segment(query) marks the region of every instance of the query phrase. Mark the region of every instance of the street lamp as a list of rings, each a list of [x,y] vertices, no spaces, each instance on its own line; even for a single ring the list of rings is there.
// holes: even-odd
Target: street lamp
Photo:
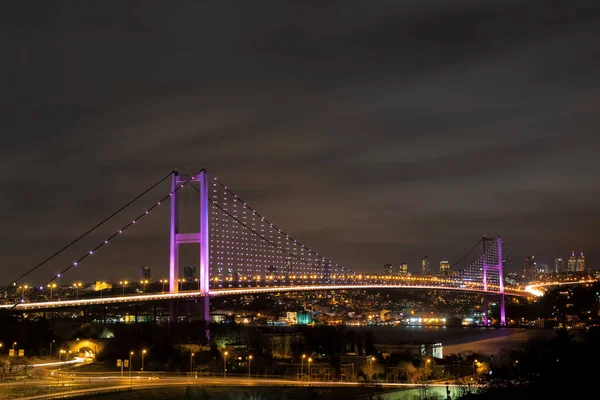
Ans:
[[[76,288],[76,300],[78,300],[78,294],[79,288],[83,287],[82,286],[82,283],[80,282],[76,283],[75,282],[73,286]]]
[[[226,365],[227,361],[226,361],[228,353],[226,350],[224,353],[224,378],[226,378],[226,372],[227,370]]]
[[[29,287],[29,285],[23,285],[18,287],[18,289],[22,290],[21,291],[21,297],[22,303],[24,300],[24,295],[25,289],[26,291]]]
[[[132,351],[130,352],[129,363],[129,370],[130,384],[132,387],[132,357],[134,354],[134,352]]]
[[[57,287],[58,286],[54,283],[52,284],[48,284],[47,287],[50,288],[51,295],[50,298],[51,302],[53,299],[53,289]]]
[[[373,375],[373,362],[375,361],[375,357],[372,356],[370,359],[370,377],[374,376]]]
[[[310,383],[311,380],[311,367],[312,359],[310,356],[308,359],[308,379]]]
[[[145,350],[142,350],[142,359],[141,372],[143,376],[144,373],[144,358],[147,351],[147,350],[143,349]]]
[[[432,359],[427,358],[425,366],[425,375],[426,383],[428,383],[428,365],[430,364],[431,360]]]
[[[253,358],[252,354],[251,356],[250,354],[248,357],[248,378],[252,377],[251,376],[251,361]]]
[[[143,280],[141,281],[143,288],[143,293],[145,293],[145,285],[149,283],[149,281],[147,280]]]
[[[179,290],[182,291],[183,283],[187,282],[186,281],[185,278],[181,278],[183,279],[178,279],[179,285],[179,287],[180,285]]]
[[[302,354],[301,361],[301,372],[300,376],[302,381],[303,379],[304,373],[303,366],[304,358],[305,360],[306,356],[305,354]]]
[[[165,284],[169,282],[168,281],[167,279],[160,279],[160,281],[158,282],[162,283],[162,292],[164,295],[165,291]]]
[[[120,281],[119,283],[122,287],[122,295],[124,295],[125,287],[126,286],[128,285],[128,281],[126,280],[124,281]]]
[[[101,282],[100,287],[101,299],[103,295],[103,290],[106,285],[106,282]]]
[[[475,369],[476,365],[478,362],[478,361],[476,358],[473,363],[473,376],[475,376],[476,371]]]
[[[61,349],[59,352],[59,371],[57,375],[58,379],[58,383],[60,384],[60,369],[61,371],[60,365],[61,359],[61,355],[65,353],[65,350]]]
[[[13,352],[15,348],[15,347],[17,344],[16,340],[14,343],[13,341],[12,347]]]
[[[190,377],[192,377],[193,369],[193,357],[195,353],[190,351]]]

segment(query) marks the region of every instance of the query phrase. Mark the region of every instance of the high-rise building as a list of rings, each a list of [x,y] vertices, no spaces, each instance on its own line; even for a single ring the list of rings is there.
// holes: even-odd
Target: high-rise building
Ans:
[[[148,266],[144,266],[140,267],[140,276],[142,280],[150,280],[151,278],[151,268]]]
[[[571,272],[575,272],[577,269],[577,258],[574,253],[574,251],[573,249],[571,256],[569,257],[568,264],[568,271]]]
[[[384,268],[386,275],[390,276],[393,275],[393,268],[392,264],[388,263],[384,265]]]
[[[449,275],[450,265],[449,261],[447,259],[443,258],[440,262],[440,274],[442,277],[446,277]]]
[[[564,261],[562,257],[558,257],[554,259],[554,272],[556,273],[560,273],[565,272],[564,269]]]
[[[536,264],[537,274],[545,274],[549,272],[549,267],[547,264],[543,263]]]
[[[527,280],[533,279],[536,275],[538,272],[537,268],[537,264],[535,260],[535,256],[528,256],[525,260],[525,265],[523,273],[524,278]]]
[[[409,275],[408,270],[408,264],[406,263],[401,263],[399,266],[399,275],[403,276],[407,276]]]
[[[422,275],[426,275],[430,273],[430,261],[428,257],[429,256],[424,256],[424,257],[421,262],[421,269]]]
[[[585,261],[585,257],[583,253],[583,251],[581,251],[580,256],[577,257],[577,271],[585,271],[586,267]]]
[[[192,266],[187,266],[189,267],[184,267],[184,278],[188,283],[193,282],[195,282],[196,278],[196,267]]]

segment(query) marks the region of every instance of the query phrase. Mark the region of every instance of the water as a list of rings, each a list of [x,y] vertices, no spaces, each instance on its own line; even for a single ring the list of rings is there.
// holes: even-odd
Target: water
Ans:
[[[491,355],[496,354],[503,348],[522,348],[532,338],[551,338],[557,334],[552,330],[508,328],[445,327],[418,327],[362,327],[352,328],[358,331],[371,332],[375,338],[376,342],[392,343],[416,341],[421,342],[440,342],[443,346],[443,355],[465,351],[472,351]]]

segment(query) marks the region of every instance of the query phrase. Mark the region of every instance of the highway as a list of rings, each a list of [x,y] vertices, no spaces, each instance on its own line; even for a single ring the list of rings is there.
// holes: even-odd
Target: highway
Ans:
[[[148,378],[137,376],[133,378],[116,376],[87,376],[62,374],[61,384],[58,384],[56,379],[45,379],[38,382],[28,382],[28,385],[39,385],[48,388],[56,388],[52,392],[22,398],[34,400],[39,399],[73,398],[78,396],[104,393],[153,388],[196,385],[201,386],[255,387],[272,387],[276,386],[283,387],[328,387],[332,388],[339,387],[364,387],[364,383],[352,382],[314,382],[280,379],[268,379],[233,377],[224,378],[220,377],[202,377],[194,378],[179,376],[162,376],[156,379],[156,375],[152,375]],[[378,387],[392,389],[421,387],[423,384],[377,383]],[[431,383],[430,386],[448,387],[454,387],[459,385],[440,383]],[[17,385],[20,383],[11,383],[10,385]],[[8,385],[3,383],[0,387]]]

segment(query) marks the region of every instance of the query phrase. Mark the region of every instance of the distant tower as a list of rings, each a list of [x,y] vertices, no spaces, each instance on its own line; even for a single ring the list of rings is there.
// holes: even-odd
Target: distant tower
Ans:
[[[577,258],[574,253],[574,251],[573,249],[571,256],[569,257],[568,264],[568,271],[571,272],[575,272],[577,269]]]
[[[443,258],[442,259],[440,262],[440,274],[442,277],[446,277],[449,275],[450,265],[449,261],[447,259]]]
[[[392,264],[388,263],[384,265],[384,268],[386,275],[391,276],[393,273],[393,268]]]
[[[524,277],[526,280],[530,280],[534,278],[538,272],[537,264],[535,260],[535,256],[528,256],[525,260],[525,265],[523,273]]]
[[[428,257],[429,256],[424,256],[424,257],[421,262],[421,269],[422,275],[426,275],[430,273],[430,261]]]
[[[148,266],[144,266],[140,267],[140,274],[141,280],[150,280],[151,278],[151,268]]]
[[[554,261],[554,272],[556,273],[560,273],[564,272],[564,259],[561,257],[556,257]]]
[[[184,278],[188,283],[197,281],[196,280],[196,267],[192,266],[187,266],[189,267],[184,267]]]
[[[582,250],[579,257],[577,257],[577,271],[581,272],[586,270],[585,257],[583,252]]]
[[[404,276],[408,276],[408,264],[406,263],[401,263],[399,266],[399,275]]]

